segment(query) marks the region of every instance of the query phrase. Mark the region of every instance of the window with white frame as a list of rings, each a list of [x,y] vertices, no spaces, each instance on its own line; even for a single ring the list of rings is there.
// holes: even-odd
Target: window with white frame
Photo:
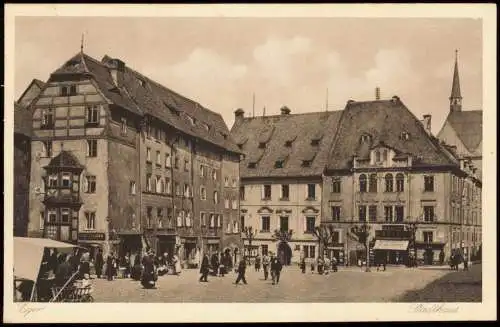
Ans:
[[[165,156],[165,167],[170,168],[171,166],[171,158],[169,153],[166,153]]]
[[[206,188],[203,186],[201,186],[200,189],[200,196],[201,200],[206,200],[207,196],[206,195]]]
[[[229,177],[225,176],[227,177],[224,177],[224,186],[227,187],[229,186]]]
[[[70,209],[68,208],[61,208],[61,222],[66,224],[70,222]]]
[[[87,156],[90,157],[97,157],[97,140],[87,140]]]
[[[239,228],[238,223],[237,221],[233,221],[233,233],[239,233]]]
[[[58,176],[55,174],[53,174],[48,176],[48,187],[50,188],[57,187],[58,185]]]
[[[424,206],[424,221],[427,222],[433,222],[434,220],[434,206]]]
[[[214,204],[218,204],[219,202],[218,192],[216,190],[215,192],[214,190],[213,195]]]
[[[71,186],[71,173],[62,173],[62,185],[60,185],[64,188],[70,188]]]
[[[391,206],[384,206],[384,211],[385,221],[388,222],[393,222],[393,207]]]
[[[205,172],[206,174],[205,170],[205,166],[204,165],[200,165],[200,173],[201,177],[205,177]]]
[[[52,208],[47,210],[47,222],[50,223],[56,223],[57,221],[57,210]]]
[[[308,184],[307,187],[307,199],[315,199],[316,197],[316,184]]]
[[[42,116],[41,127],[42,129],[47,128],[53,128],[54,126],[54,112],[53,108],[49,108],[45,109],[42,109]]]
[[[89,175],[87,176],[86,177],[86,188],[85,192],[88,193],[95,193],[96,191],[96,176],[93,176]]]
[[[151,174],[147,174],[146,177],[146,191],[148,192],[152,192],[153,188],[152,176]]]
[[[207,223],[206,218],[206,213],[202,212],[200,214],[200,218],[201,224],[202,226],[206,226]]]
[[[88,230],[94,230],[96,227],[96,219],[95,212],[85,212],[85,228]]]
[[[212,171],[212,177],[215,182],[217,179],[217,171],[218,170],[214,169]]]
[[[160,151],[156,151],[156,164],[159,166],[161,166],[161,153]]]
[[[341,211],[341,206],[335,205],[336,206],[331,206],[331,212],[332,220],[335,221],[340,221]]]
[[[48,158],[52,157],[53,151],[52,141],[44,141],[42,142],[43,150],[43,156]]]
[[[232,205],[232,209],[236,210],[238,207],[238,205],[237,200],[234,199],[231,201]]]
[[[232,187],[237,187],[237,183],[238,185],[237,180],[237,179],[232,179]]]
[[[224,202],[225,205],[223,206],[227,209],[229,209],[230,201],[229,199],[225,199]]]
[[[424,176],[424,191],[427,192],[433,192],[434,190],[434,176]]]
[[[99,121],[99,107],[96,105],[90,105],[86,107],[86,124],[98,125]]]
[[[170,194],[171,194],[171,182],[169,178],[165,178],[165,193]]]
[[[146,150],[146,160],[147,162],[151,162],[151,148],[148,147]]]
[[[134,181],[130,181],[129,188],[130,191],[129,191],[131,195],[135,195],[136,193],[136,182]]]
[[[162,193],[163,189],[162,191],[162,180],[161,176],[156,176],[155,183],[155,192],[158,193]]]

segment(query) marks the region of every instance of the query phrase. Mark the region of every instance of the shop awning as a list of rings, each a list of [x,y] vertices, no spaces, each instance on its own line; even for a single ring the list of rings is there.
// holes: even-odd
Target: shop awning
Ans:
[[[408,240],[376,240],[373,249],[376,250],[395,250],[402,251],[407,250],[409,242]]]

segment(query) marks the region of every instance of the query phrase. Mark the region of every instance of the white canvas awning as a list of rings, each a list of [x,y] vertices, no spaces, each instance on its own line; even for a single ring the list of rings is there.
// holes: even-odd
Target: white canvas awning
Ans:
[[[60,252],[70,253],[76,246],[72,244],[51,240],[52,239],[42,238],[14,237],[14,276],[17,278],[21,278],[36,281],[38,276],[39,271],[43,254],[45,248],[56,248]]]
[[[376,250],[392,250],[403,251],[407,250],[409,242],[408,240],[376,240],[373,249]]]

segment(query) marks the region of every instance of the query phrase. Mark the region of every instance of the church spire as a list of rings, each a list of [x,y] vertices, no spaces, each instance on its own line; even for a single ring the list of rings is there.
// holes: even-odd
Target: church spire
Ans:
[[[450,111],[461,111],[462,109],[462,98],[460,89],[460,85],[458,67],[458,50],[455,50],[455,62],[451,94],[449,99],[450,101]]]

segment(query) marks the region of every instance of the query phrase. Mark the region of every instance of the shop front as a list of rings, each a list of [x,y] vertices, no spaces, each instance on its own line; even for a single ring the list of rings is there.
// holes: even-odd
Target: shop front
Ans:
[[[196,267],[195,266],[199,263],[195,262],[197,261],[196,255],[197,251],[197,238],[195,237],[186,237],[181,239],[182,248],[181,259],[185,264],[186,268]]]
[[[89,251],[90,258],[95,258],[95,257],[99,248],[104,253],[106,242],[105,233],[93,232],[78,232],[78,245],[84,248]]]
[[[395,265],[409,264],[409,253],[408,248],[409,244],[409,240],[377,239],[373,247],[375,258],[385,259],[385,263]]]
[[[345,251],[344,244],[340,243],[336,244],[332,246],[327,247],[325,255],[329,258],[331,259],[335,258],[337,262],[338,265],[344,265],[345,263]]]
[[[141,234],[137,232],[119,232],[118,235],[120,242],[118,253],[119,258],[123,258],[126,254],[130,255],[135,253],[140,255],[142,250],[142,245]]]
[[[440,254],[442,251],[444,252],[445,243],[441,242],[416,242],[417,254],[417,258],[418,264],[423,265],[431,265],[439,263],[440,258]]]

